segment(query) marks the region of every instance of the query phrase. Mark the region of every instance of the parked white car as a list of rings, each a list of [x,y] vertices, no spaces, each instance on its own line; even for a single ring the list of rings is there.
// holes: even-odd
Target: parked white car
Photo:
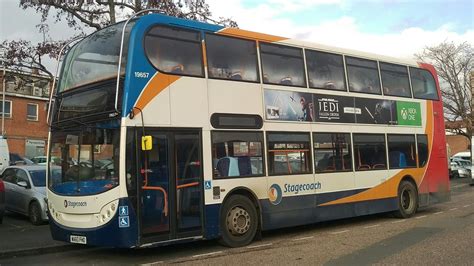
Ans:
[[[31,159],[35,164],[42,165],[46,165],[47,163],[47,156],[36,156]],[[51,159],[52,162],[56,164],[59,164],[60,159],[57,157],[52,156]]]
[[[471,161],[453,157],[450,164],[451,166],[452,178],[472,178],[472,166]]]

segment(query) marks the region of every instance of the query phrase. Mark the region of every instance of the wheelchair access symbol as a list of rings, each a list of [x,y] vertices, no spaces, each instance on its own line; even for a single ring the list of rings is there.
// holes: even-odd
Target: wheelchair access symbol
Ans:
[[[212,188],[212,186],[211,181],[205,181],[205,189],[208,190]]]
[[[119,228],[125,228],[130,226],[129,220],[129,216],[120,216],[119,219]]]

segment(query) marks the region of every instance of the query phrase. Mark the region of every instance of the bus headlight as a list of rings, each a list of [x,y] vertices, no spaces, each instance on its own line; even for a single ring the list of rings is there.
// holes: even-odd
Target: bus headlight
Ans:
[[[118,200],[115,200],[105,205],[101,210],[99,214],[97,217],[99,225],[102,224],[104,224],[110,221],[111,219],[115,214],[117,210],[118,202]]]

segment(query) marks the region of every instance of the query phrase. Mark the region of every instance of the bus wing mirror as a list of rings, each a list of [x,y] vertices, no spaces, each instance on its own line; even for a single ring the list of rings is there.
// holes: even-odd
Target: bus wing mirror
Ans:
[[[152,136],[142,136],[141,142],[143,143],[141,143],[142,149],[143,151],[147,151],[152,150]]]

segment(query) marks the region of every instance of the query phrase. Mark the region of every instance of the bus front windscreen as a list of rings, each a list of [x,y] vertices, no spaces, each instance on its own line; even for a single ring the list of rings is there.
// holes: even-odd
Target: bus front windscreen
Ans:
[[[124,22],[107,27],[94,33],[85,38],[70,49],[65,58],[61,74],[58,92],[60,93],[84,85],[116,77],[119,59],[121,38]],[[122,65],[121,72],[124,73],[125,67],[125,63],[128,47],[128,42],[130,30],[134,23],[132,20],[127,26],[125,31],[124,46],[122,57]]]
[[[92,195],[104,192],[117,186],[119,182],[118,173],[119,155],[119,130],[112,129],[85,128],[79,131],[70,131],[52,132],[50,156],[55,157],[60,159],[51,162],[48,186],[50,190],[57,194],[73,196]]]

